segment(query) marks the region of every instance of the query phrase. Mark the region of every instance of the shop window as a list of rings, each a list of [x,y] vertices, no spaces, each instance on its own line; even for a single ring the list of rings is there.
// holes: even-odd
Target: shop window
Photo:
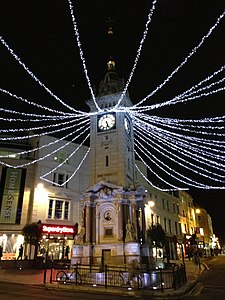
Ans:
[[[48,217],[50,219],[59,219],[68,220],[69,218],[69,201],[54,199],[49,199]]]

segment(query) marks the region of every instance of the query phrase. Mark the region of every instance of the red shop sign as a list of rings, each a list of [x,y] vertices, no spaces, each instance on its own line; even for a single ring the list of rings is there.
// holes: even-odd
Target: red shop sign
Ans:
[[[74,234],[75,230],[74,232],[74,226],[55,225],[50,225],[42,224],[42,232],[46,234]]]

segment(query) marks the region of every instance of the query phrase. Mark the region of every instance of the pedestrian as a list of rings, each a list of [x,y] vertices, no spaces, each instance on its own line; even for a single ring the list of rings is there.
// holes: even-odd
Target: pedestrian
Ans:
[[[1,245],[0,248],[0,261],[3,255],[3,249]]]
[[[23,247],[21,243],[19,250],[19,254],[17,258],[18,261],[20,257],[21,261],[22,260],[23,252]]]
[[[69,254],[70,250],[69,245],[67,245],[65,251],[65,257],[68,261],[69,258]]]

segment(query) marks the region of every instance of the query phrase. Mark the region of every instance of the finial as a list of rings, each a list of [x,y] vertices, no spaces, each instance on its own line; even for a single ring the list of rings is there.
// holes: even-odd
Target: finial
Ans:
[[[112,23],[115,21],[110,18],[112,17],[108,17],[106,21],[107,24],[108,22],[108,28],[107,32],[109,47],[109,59],[107,63],[107,70],[109,71],[113,71],[111,70],[115,71],[115,62],[112,56],[112,44],[113,30]]]

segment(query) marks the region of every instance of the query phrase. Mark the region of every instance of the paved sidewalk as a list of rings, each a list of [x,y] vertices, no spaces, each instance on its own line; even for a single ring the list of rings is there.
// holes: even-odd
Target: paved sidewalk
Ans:
[[[72,290],[83,290],[92,292],[96,291],[101,292],[115,294],[129,294],[138,293],[143,296],[149,294],[149,295],[168,296],[177,296],[185,294],[189,290],[194,286],[196,280],[202,271],[206,269],[202,264],[201,268],[197,265],[191,261],[187,260],[185,262],[187,278],[187,283],[179,289],[175,290],[164,290],[163,293],[159,291],[146,291],[148,290],[140,291],[128,291],[124,289],[112,288],[97,287],[93,287],[81,285],[75,286],[77,285],[67,285],[49,284],[45,284],[45,288],[52,288]],[[44,278],[44,270],[36,269],[23,269],[19,267],[15,269],[0,269],[0,282],[10,282],[14,283],[44,286],[43,282]],[[178,264],[181,264],[181,261],[172,261]]]

